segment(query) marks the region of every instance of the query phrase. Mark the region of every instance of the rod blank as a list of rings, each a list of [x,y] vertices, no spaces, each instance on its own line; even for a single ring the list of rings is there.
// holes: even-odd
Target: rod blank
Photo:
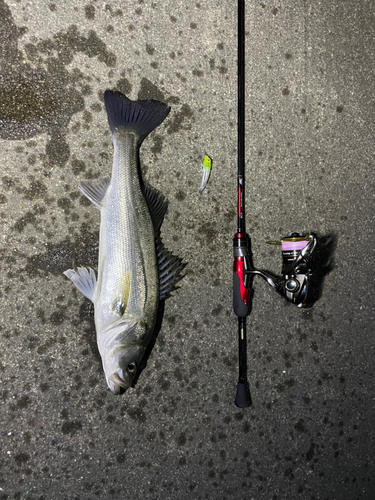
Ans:
[[[241,273],[239,269],[246,269],[248,264],[243,261],[248,258],[248,239],[246,235],[245,216],[245,0],[238,0],[238,178],[238,183],[237,187],[238,195],[238,216],[237,233],[234,238],[234,245],[240,248],[244,244],[244,252],[235,250],[235,265],[236,259],[243,260],[239,268],[234,265],[234,303],[235,311],[238,315],[239,370],[239,377],[235,402],[236,407],[244,408],[251,405],[251,399],[248,381],[247,380],[247,349],[246,326],[246,316],[251,311],[247,300],[241,295],[240,288],[245,281],[245,287],[248,280]]]

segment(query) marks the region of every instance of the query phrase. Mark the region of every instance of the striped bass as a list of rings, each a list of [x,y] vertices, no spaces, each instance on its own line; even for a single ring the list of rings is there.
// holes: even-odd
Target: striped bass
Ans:
[[[184,266],[181,260],[166,250],[161,243],[160,229],[168,204],[163,196],[143,183],[139,163],[139,151],[142,141],[169,115],[170,107],[157,101],[131,101],[121,93],[107,90],[103,96],[114,148],[112,176],[93,181],[80,181],[79,190],[100,209],[101,218],[99,240],[98,277],[91,268],[78,267],[77,271],[70,269],[63,272],[85,296],[93,302],[98,346],[108,387],[115,394],[123,393],[131,386],[142,358],[151,338],[155,325],[160,301],[166,299],[182,277],[180,273]]]

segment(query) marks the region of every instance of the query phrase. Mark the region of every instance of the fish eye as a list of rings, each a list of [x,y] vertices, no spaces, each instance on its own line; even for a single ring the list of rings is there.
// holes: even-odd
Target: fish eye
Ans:
[[[134,373],[136,369],[136,363],[134,362],[130,362],[132,363],[128,364],[126,368],[129,373]]]

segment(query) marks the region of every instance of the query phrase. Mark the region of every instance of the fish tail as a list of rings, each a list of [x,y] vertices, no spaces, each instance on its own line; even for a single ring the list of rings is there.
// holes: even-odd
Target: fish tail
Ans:
[[[156,100],[144,100],[132,101],[123,94],[117,91],[106,90],[104,94],[104,100],[110,129],[112,134],[121,127],[130,128],[137,131],[140,137],[139,140],[140,144],[146,138],[148,134],[161,124],[170,112],[170,107]]]

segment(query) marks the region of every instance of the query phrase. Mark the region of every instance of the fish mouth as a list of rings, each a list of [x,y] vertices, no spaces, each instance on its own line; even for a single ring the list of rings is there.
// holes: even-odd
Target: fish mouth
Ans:
[[[123,394],[129,387],[129,383],[122,379],[118,373],[114,372],[109,378],[108,381],[108,385],[111,391],[115,394]]]

